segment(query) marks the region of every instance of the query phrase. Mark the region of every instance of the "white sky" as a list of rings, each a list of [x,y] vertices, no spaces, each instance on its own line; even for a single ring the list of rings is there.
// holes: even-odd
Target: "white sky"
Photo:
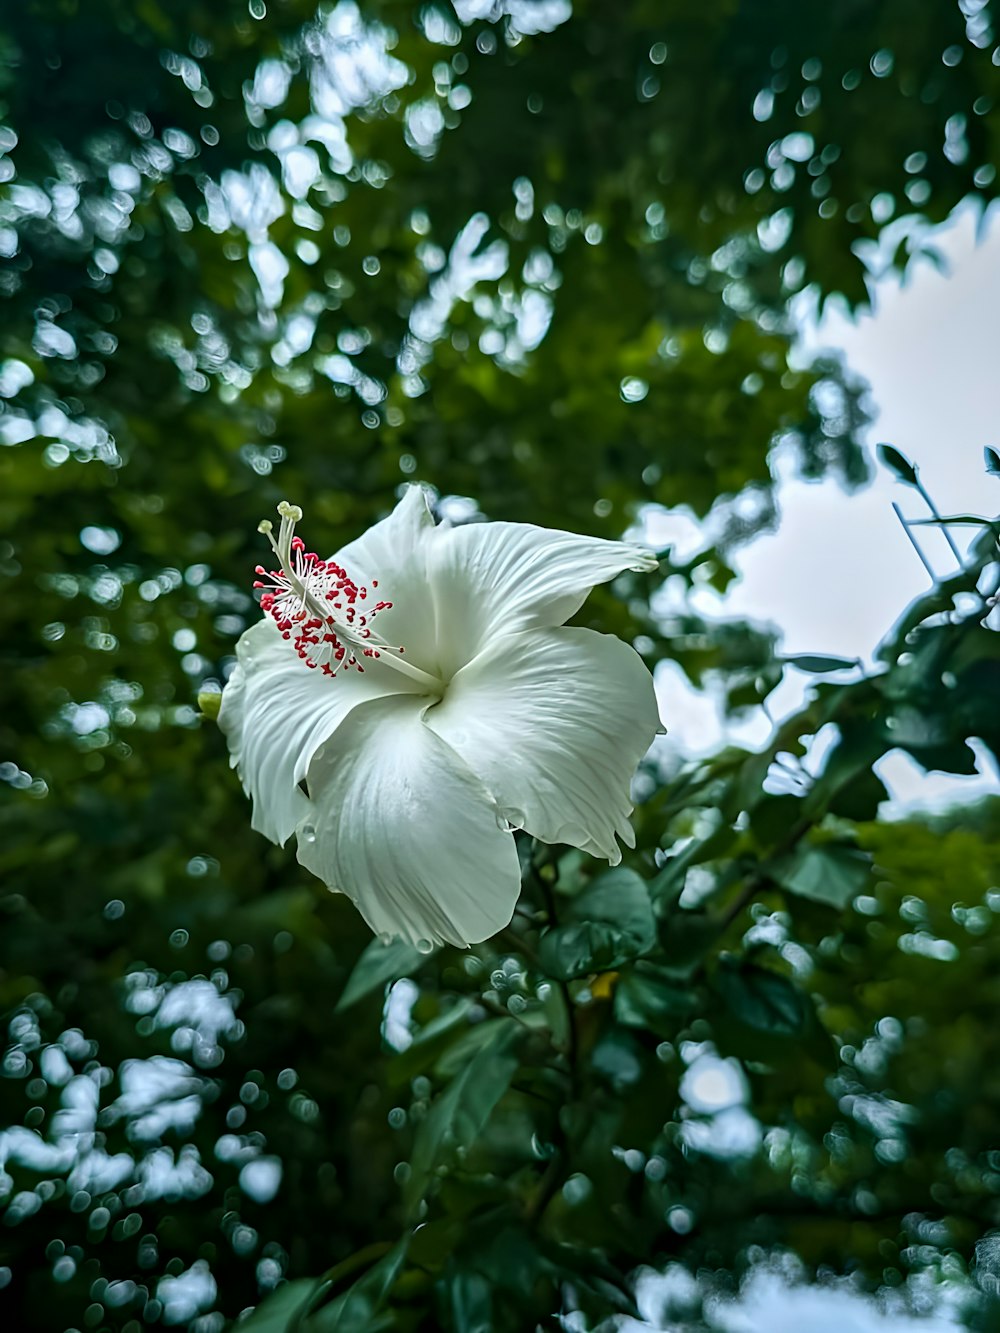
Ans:
[[[942,513],[1000,511],[1000,482],[984,473],[983,446],[1000,446],[1000,228],[994,218],[977,244],[977,219],[972,209],[960,209],[932,238],[947,264],[944,274],[924,259],[911,266],[904,282],[891,275],[873,283],[873,309],[854,320],[835,310],[818,323],[803,314],[803,349],[837,348],[845,352],[849,367],[869,383],[876,413],[866,443],[891,442],[919,466],[922,479]],[[804,483],[778,460],[780,523],[777,533],[757,539],[738,554],[739,581],[725,599],[699,592],[695,605],[705,613],[771,622],[781,628],[783,653],[828,653],[870,660],[874,649],[910,600],[928,588],[928,577],[890,506],[895,499],[908,517],[924,517],[919,496],[880,468],[872,486],[850,497],[834,482]],[[689,754],[707,754],[719,744],[723,732],[715,702],[696,696],[669,667],[656,681],[671,742]],[[926,777],[908,757],[898,754],[887,758],[879,770],[894,799],[892,807],[935,804],[1000,788],[1000,778],[985,755],[979,762],[987,770],[981,778]],[[939,534],[925,527],[920,538],[935,569],[944,575],[956,566]],[[793,709],[809,680],[792,670],[773,701],[781,714]],[[762,720],[737,732],[743,742],[761,744],[768,732]],[[682,534],[656,525],[658,539]]]

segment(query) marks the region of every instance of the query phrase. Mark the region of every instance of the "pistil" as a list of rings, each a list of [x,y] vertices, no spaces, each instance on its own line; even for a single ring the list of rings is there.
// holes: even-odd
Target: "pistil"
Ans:
[[[403,658],[404,647],[391,645],[372,630],[371,623],[379,612],[392,608],[392,601],[369,602],[369,588],[356,584],[342,567],[305,550],[304,541],[295,535],[295,527],[302,519],[302,508],[283,500],[277,509],[282,521],[275,540],[272,521],[262,520],[257,529],[268,538],[279,564],[274,572],[257,565],[254,587],[262,590],[261,608],[274,619],[284,638],[290,641],[301,660],[309,667],[333,678],[342,669],[366,670],[360,659],[376,659],[439,695],[444,691],[443,681]],[[377,580],[372,580],[371,589],[377,588]]]

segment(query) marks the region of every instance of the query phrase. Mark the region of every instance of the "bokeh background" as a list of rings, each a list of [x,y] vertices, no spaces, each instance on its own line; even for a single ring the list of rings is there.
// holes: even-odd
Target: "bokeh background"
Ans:
[[[944,3],[514,0],[319,5],[299,0],[25,0],[0,12],[0,1013],[0,1311],[11,1330],[248,1331],[738,1329],[995,1328],[1000,1317],[1000,798],[981,795],[1000,749],[995,438],[945,440],[919,477],[900,434],[876,464],[873,398],[828,331],[868,303],[870,288],[936,262],[938,227],[957,215],[987,234],[1000,154],[1000,52],[991,0]],[[197,700],[224,684],[239,633],[259,615],[250,593],[260,520],[285,496],[306,506],[309,544],[331,552],[385,513],[408,480],[431,486],[442,519],[527,521],[656,544],[661,570],[595,592],[578,621],[628,638],[657,671],[668,729],[637,782],[637,850],[619,870],[525,840],[523,905],[508,932],[466,953],[374,944],[357,914],[255,833],[221,736]],[[999,340],[977,281],[953,358],[928,367],[891,332],[902,375],[955,426],[970,419],[962,368]],[[891,512],[932,519],[922,478],[975,445],[977,481],[952,527],[912,526],[927,572]],[[783,503],[833,487],[843,519],[839,545],[801,522],[745,595]],[[985,781],[934,814],[885,798],[890,763]],[[888,603],[878,639],[822,640],[824,585],[800,577],[816,566],[848,577],[838,625],[871,624],[871,589]],[[894,601],[859,551],[886,514],[908,565]],[[808,601],[818,637],[784,644],[769,623]]]

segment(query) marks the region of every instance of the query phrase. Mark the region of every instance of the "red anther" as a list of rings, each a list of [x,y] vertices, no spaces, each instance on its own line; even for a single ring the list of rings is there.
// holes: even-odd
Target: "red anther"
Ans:
[[[341,668],[362,670],[355,651],[344,645],[337,633],[346,629],[357,639],[366,640],[371,637],[370,623],[378,611],[391,608],[391,602],[381,601],[373,606],[366,587],[358,585],[336,561],[324,561],[316,552],[306,551],[303,539],[289,532],[290,568],[272,571],[258,564],[253,587],[260,592],[260,608],[273,619],[283,639],[290,640],[298,658],[312,669],[319,668],[325,676],[335,676]],[[378,657],[378,650],[358,644],[357,652],[363,657]],[[369,606],[367,615],[360,615],[360,601]],[[371,587],[378,587],[378,580],[371,580]]]

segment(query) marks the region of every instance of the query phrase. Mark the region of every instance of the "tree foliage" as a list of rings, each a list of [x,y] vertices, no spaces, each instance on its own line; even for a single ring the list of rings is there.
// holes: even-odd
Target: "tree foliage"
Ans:
[[[985,207],[996,191],[998,71],[991,4],[908,6],[510,0],[491,5],[218,0],[27,0],[0,15],[0,490],[3,659],[0,674],[0,1007],[7,1019],[0,1089],[0,1292],[18,1328],[130,1330],[159,1322],[215,1333],[245,1312],[247,1330],[525,1330],[577,1311],[577,1329],[635,1310],[634,1268],[674,1260],[732,1286],[755,1255],[776,1245],[874,1284],[953,1279],[1000,1220],[995,1015],[1000,942],[1000,805],[989,801],[950,820],[879,823],[881,758],[902,750],[926,768],[973,772],[972,737],[998,756],[997,525],[983,518],[961,571],[941,579],[888,633],[873,673],[838,658],[779,658],[768,631],[705,619],[687,600],[695,586],[727,587],[731,551],[775,518],[769,457],[784,449],[805,476],[865,481],[863,387],[837,362],[801,363],[786,305],[802,289],[858,305],[871,268],[927,253],[927,228],[971,195]],[[355,913],[254,833],[222,740],[195,702],[231,670],[235,638],[258,615],[249,593],[259,520],[283,496],[308,503],[315,542],[334,549],[384,513],[404,479],[424,480],[459,521],[483,515],[619,536],[646,504],[681,506],[705,523],[699,553],[594,595],[580,621],[630,638],[652,665],[668,658],[737,711],[760,707],[789,669],[816,677],[807,700],[758,753],[731,747],[699,764],[649,766],[633,856],[610,872],[577,852],[522,843],[523,902],[510,930],[466,953],[373,943]],[[723,1106],[697,1096],[697,1073],[724,1060],[745,1091]],[[985,1280],[969,1290],[969,1320],[996,1319]],[[904,482],[910,463],[894,448],[884,458]]]

